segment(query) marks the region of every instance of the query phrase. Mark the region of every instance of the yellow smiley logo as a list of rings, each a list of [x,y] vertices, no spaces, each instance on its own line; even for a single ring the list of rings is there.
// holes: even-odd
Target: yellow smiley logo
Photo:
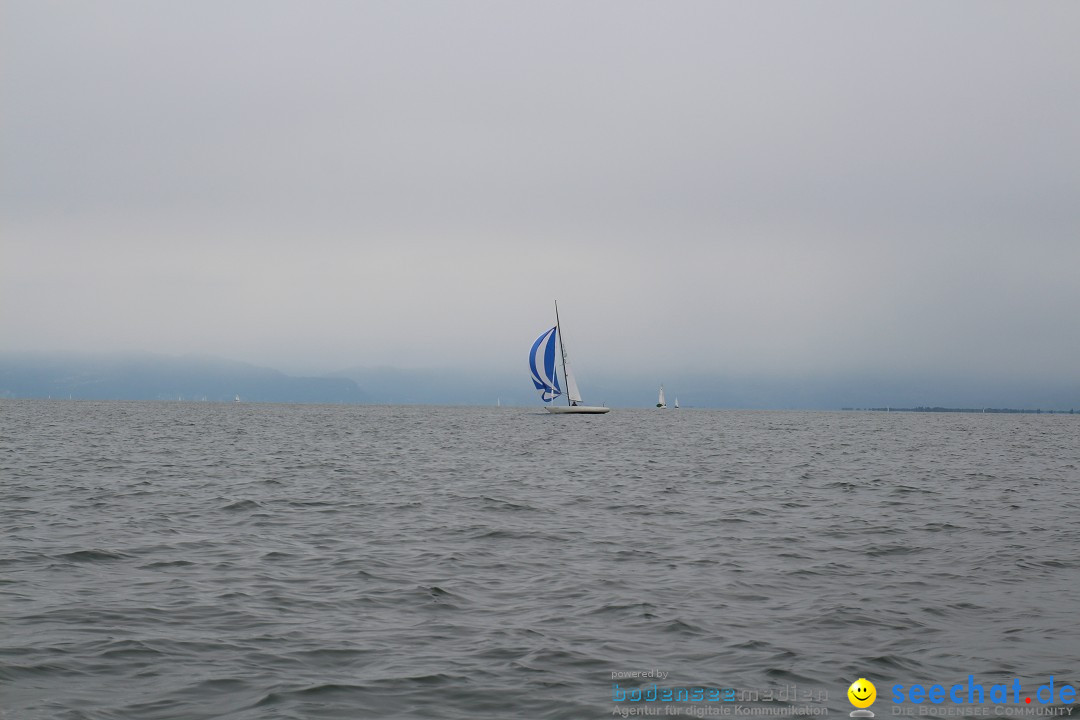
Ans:
[[[867,708],[873,704],[876,698],[876,688],[872,683],[864,678],[860,678],[852,683],[848,690],[848,697],[853,706],[857,708]]]

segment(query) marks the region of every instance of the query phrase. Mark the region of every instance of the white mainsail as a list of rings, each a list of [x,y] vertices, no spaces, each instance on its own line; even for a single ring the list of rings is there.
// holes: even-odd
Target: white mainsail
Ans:
[[[567,397],[573,403],[582,402],[582,398],[572,371],[566,348],[565,340],[561,333],[561,327],[559,340],[564,372],[564,381]]]
[[[664,388],[662,384],[660,387],[658,400],[657,407],[664,408],[666,407],[666,401],[665,397]]]

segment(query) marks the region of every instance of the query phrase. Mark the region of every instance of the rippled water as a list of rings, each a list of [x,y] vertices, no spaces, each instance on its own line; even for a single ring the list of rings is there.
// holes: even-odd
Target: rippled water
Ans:
[[[5,401],[0,402],[0,711],[4,718],[598,718],[611,716],[613,687],[647,687],[649,680],[612,680],[612,673],[660,669],[667,685],[825,690],[832,716],[847,715],[846,687],[857,677],[873,678],[883,699],[891,683],[1019,680],[1035,686],[1050,677],[1079,686],[1080,416],[618,410],[599,417],[556,417],[526,409]]]

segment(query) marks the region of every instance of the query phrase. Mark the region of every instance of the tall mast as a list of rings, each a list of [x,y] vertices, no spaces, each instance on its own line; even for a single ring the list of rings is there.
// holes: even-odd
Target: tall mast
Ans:
[[[565,349],[563,343],[563,336],[559,320],[556,299],[555,303],[556,321],[556,330],[560,345],[560,356],[564,372],[564,386],[567,382],[566,378],[565,355]],[[566,389],[566,395],[568,403],[568,407],[572,405],[570,398],[569,386]]]

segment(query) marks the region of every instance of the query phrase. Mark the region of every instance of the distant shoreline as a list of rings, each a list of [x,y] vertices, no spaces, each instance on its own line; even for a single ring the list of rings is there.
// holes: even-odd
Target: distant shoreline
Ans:
[[[1073,409],[1065,410],[1020,409],[1010,408],[958,408],[918,406],[913,408],[883,407],[856,408],[843,406],[842,411],[879,412],[910,412],[933,413],[982,413],[1013,414],[1076,414]]]

